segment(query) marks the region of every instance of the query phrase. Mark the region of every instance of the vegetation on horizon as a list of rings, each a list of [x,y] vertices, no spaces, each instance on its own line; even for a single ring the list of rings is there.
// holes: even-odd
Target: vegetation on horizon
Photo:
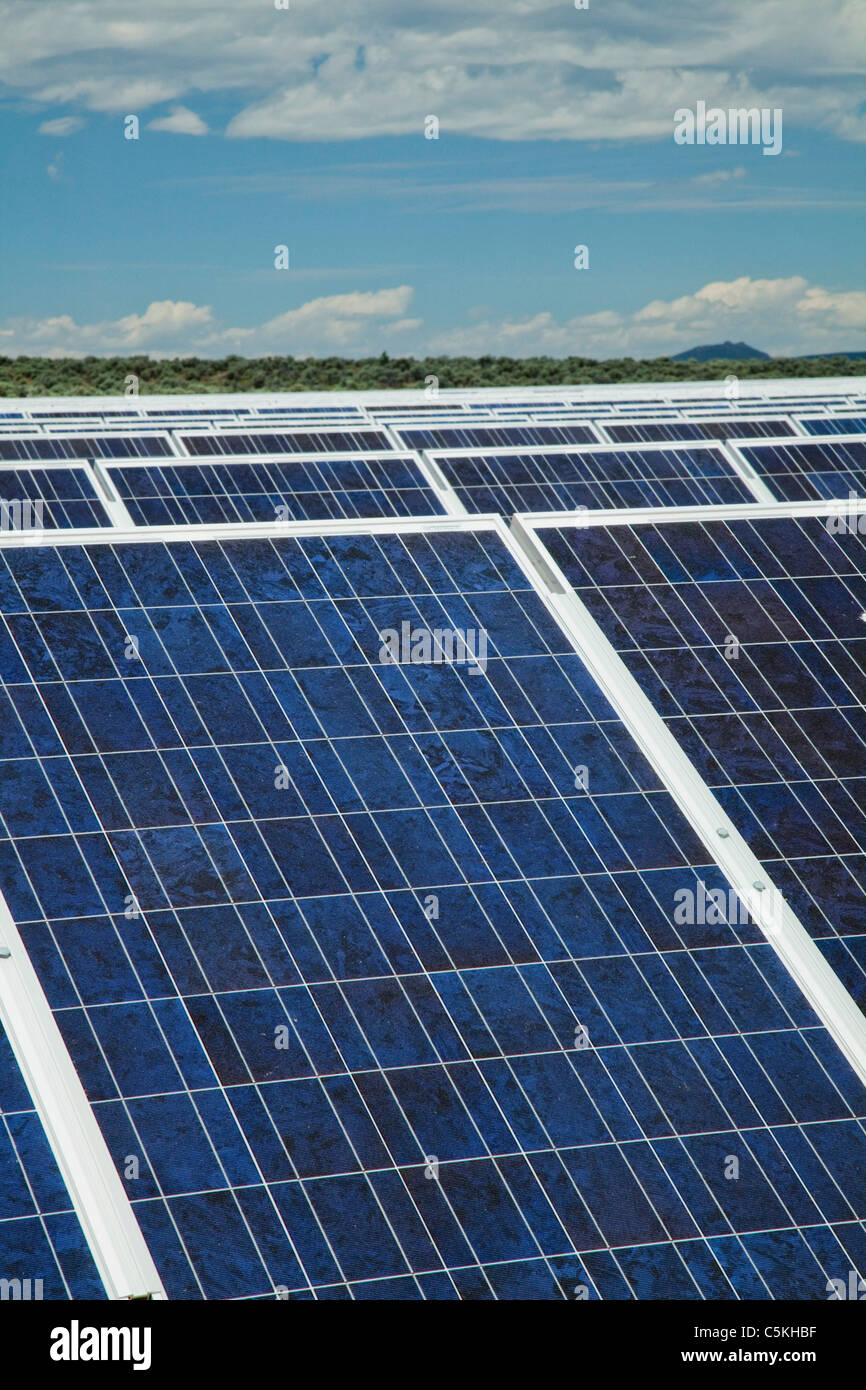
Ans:
[[[127,377],[136,376],[141,395],[421,389],[434,376],[441,388],[583,385],[717,381],[732,375],[742,378],[795,378],[866,375],[865,361],[844,356],[758,360],[675,361],[671,358],[594,360],[580,357],[558,358],[463,357],[391,358],[384,352],[380,357],[363,359],[270,357],[251,359],[233,356],[220,360],[195,358],[153,359],[146,356],[80,358],[0,357],[0,396],[124,396]]]

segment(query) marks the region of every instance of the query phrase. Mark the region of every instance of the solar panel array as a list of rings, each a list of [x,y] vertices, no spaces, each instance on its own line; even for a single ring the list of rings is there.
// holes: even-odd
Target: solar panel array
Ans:
[[[546,546],[662,715],[675,726],[677,738],[805,922],[862,1007],[866,1010],[866,894],[862,884],[866,831],[862,792],[866,775],[866,630],[866,545],[857,530],[834,531],[824,518],[771,518],[545,532]]]
[[[84,1239],[85,1196],[70,1197],[45,1136],[55,1105],[82,1106],[100,1127],[95,1167],[123,1183],[116,1201],[134,1216],[153,1264],[126,1270],[130,1290],[183,1299],[827,1299],[831,1280],[866,1274],[866,1063],[830,1005],[846,992],[866,1009],[862,787],[866,785],[866,516],[848,494],[862,493],[866,463],[853,394],[823,382],[821,392],[722,403],[718,395],[587,399],[568,391],[423,399],[187,403],[10,411],[0,450],[0,696],[0,888],[48,1012],[81,1083],[72,1098],[22,1080],[28,1039],[0,1033],[0,1278],[43,1278],[44,1298],[105,1297],[106,1235]],[[797,973],[758,919],[731,910],[741,886],[658,751],[666,728],[804,927],[829,975]],[[648,724],[617,701],[627,671],[651,700]],[[728,907],[689,919],[674,910],[681,897]]]
[[[157,525],[287,519],[424,515],[441,513],[444,508],[413,457],[397,454],[336,456],[321,454],[306,458],[275,458],[260,462],[249,460],[202,464],[190,461],[159,465],[118,466],[109,472],[136,525]]]
[[[783,437],[793,435],[795,431],[792,425],[784,419],[766,419],[754,418],[742,419],[729,418],[712,420],[698,419],[654,421],[644,421],[625,424],[604,422],[604,430],[613,443],[636,443],[670,441],[684,441],[702,439],[728,439],[761,436]]]
[[[616,448],[542,450],[527,452],[517,449],[483,453],[430,453],[466,511],[510,513],[578,508],[659,506],[751,501],[753,494],[724,454],[715,447]]]
[[[866,438],[846,437],[835,435],[819,442],[781,443],[739,446],[742,456],[777,497],[786,501],[809,500],[816,498],[846,498],[851,494],[866,495]]]
[[[866,434],[866,416],[838,415],[839,416],[807,417],[799,419],[797,423],[810,435],[826,435],[855,433]]]
[[[86,468],[81,466],[39,468],[7,467],[0,466],[0,525],[4,530],[72,528],[85,528],[111,524],[101,503],[94,483]]]

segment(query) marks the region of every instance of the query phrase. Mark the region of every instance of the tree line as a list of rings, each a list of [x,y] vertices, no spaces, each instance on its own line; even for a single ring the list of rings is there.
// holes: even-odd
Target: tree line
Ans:
[[[362,359],[277,356],[254,359],[232,356],[219,360],[193,357],[153,360],[148,357],[84,357],[80,358],[0,357],[0,396],[124,396],[130,376],[142,395],[312,391],[420,389],[433,377],[441,388],[588,385],[722,380],[731,374],[741,378],[796,378],[857,375],[866,371],[864,361],[843,356],[762,360],[675,361],[670,358],[597,360],[580,357],[555,358],[549,357],[390,357],[385,353],[378,357]]]

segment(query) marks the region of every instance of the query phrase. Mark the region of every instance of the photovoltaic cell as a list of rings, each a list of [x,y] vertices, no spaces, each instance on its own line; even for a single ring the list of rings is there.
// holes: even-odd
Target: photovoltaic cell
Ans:
[[[746,437],[770,436],[775,437],[794,435],[795,431],[789,422],[778,418],[769,419],[749,418],[723,418],[715,420],[674,420],[621,423],[604,422],[605,431],[614,443],[629,443],[673,441],[686,441],[700,439],[732,439]]]
[[[23,468],[0,467],[0,530],[64,529],[75,527],[95,527],[109,525],[110,521],[85,470],[79,467]]]
[[[192,456],[254,454],[296,454],[315,453],[338,454],[349,452],[392,452],[392,444],[385,434],[374,428],[344,429],[331,429],[324,427],[315,431],[295,430],[277,433],[243,433],[225,432],[210,434],[183,434],[181,440],[188,453]]]
[[[788,501],[845,498],[851,493],[866,493],[866,440],[840,440],[829,438],[814,442],[739,446],[742,455],[780,500]]]
[[[103,1299],[106,1295],[67,1191],[5,1032],[0,1026],[0,1280],[5,1280],[3,1299],[34,1300]]]
[[[124,435],[97,435],[87,436],[75,434],[67,436],[31,436],[18,438],[0,437],[0,460],[19,461],[33,460],[48,461],[65,459],[151,457],[172,455],[173,451],[167,438],[158,434]]]
[[[0,882],[122,1174],[129,1154],[141,1155],[140,1177],[123,1180],[171,1297],[289,1297],[561,1299],[582,1286],[591,1298],[826,1298],[827,1279],[866,1269],[863,1124],[866,1094],[760,934],[749,925],[674,926],[674,893],[719,876],[496,533],[448,532],[0,549],[2,802]],[[485,663],[383,663],[387,631],[486,631]],[[731,1155],[740,1162],[739,1182],[725,1179]]]
[[[833,533],[821,517],[542,531],[545,543],[759,858],[861,1006],[866,1010],[866,816],[863,811],[866,782],[866,632],[864,628],[866,544],[856,529]],[[736,638],[735,657],[724,655],[730,637]]]
[[[755,498],[720,450],[714,446],[678,447],[673,448],[505,451],[489,454],[433,454],[434,460],[468,512],[499,512],[508,515],[521,511],[539,511],[588,507],[631,507],[751,501]]]
[[[541,447],[568,444],[594,444],[599,440],[590,426],[585,424],[477,425],[470,423],[465,426],[441,428],[436,427],[417,429],[398,428],[398,434],[404,446],[415,449],[431,449],[440,450],[470,448],[482,450],[491,448],[528,446]]]
[[[413,458],[396,455],[367,456],[355,455],[344,458],[319,455],[310,460],[283,460],[119,466],[111,467],[111,477],[136,524],[146,525],[364,517],[440,515],[444,509]]]

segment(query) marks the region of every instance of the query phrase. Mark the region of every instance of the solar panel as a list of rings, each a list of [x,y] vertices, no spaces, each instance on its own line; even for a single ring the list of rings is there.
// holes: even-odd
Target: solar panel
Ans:
[[[0,1279],[2,1300],[26,1301],[105,1298],[105,1292],[66,1187],[4,1031],[0,1025]]]
[[[559,407],[565,405],[564,401],[539,396],[522,400],[516,400],[510,399],[501,401],[481,400],[471,400],[463,402],[467,410],[472,412],[479,411],[494,410],[498,412],[508,411],[522,413],[536,409],[540,406],[549,405]]]
[[[111,524],[86,469],[81,466],[37,468],[0,467],[0,530],[34,530],[79,527],[93,527]]]
[[[170,409],[162,408],[158,409],[142,406],[143,412],[149,417],[157,418],[164,417],[168,418],[191,419],[199,417],[210,419],[232,419],[238,416],[247,416],[250,412],[250,407],[218,408],[192,408],[179,406]]]
[[[866,433],[866,416],[843,415],[818,417],[802,417],[797,420],[797,424],[808,434],[817,435]]]
[[[256,405],[249,407],[255,414],[263,416],[278,415],[290,415],[300,413],[312,415],[323,415],[342,414],[348,417],[353,416],[362,418],[364,414],[363,408],[349,404],[342,405],[321,406],[309,405],[265,407]]]
[[[246,460],[211,464],[174,462],[166,465],[113,465],[108,471],[136,525],[154,525],[389,516],[439,515],[444,509],[415,458],[396,455],[352,455],[347,457],[316,455],[310,458]]]
[[[500,512],[507,515],[521,511],[569,510],[580,507],[631,507],[751,501],[755,498],[717,445],[690,447],[649,447],[642,449],[617,449],[606,447],[536,451],[505,450],[494,453],[431,453],[431,457],[468,512]]]
[[[51,423],[55,422],[60,423],[69,420],[101,421],[106,412],[102,409],[96,410],[79,410],[63,409],[54,411],[33,411],[29,413],[31,419]],[[111,418],[138,418],[138,412],[132,410],[126,411],[119,410],[110,412]]]
[[[0,460],[21,461],[29,459],[41,461],[90,458],[110,458],[171,456],[174,452],[167,437],[157,434],[101,435],[86,436],[71,434],[65,437],[56,436],[0,437]]]
[[[866,840],[862,790],[866,776],[866,631],[866,546],[856,526],[833,532],[826,517],[766,518],[541,531],[548,549],[730,815],[861,1006],[866,1009],[866,893],[863,886]]]
[[[127,435],[131,433],[137,434],[162,429],[160,422],[151,422],[138,415],[127,417],[102,415],[97,417],[82,420],[73,418],[44,419],[38,423],[33,422],[38,431],[47,435],[78,435],[91,436],[95,434],[122,432]]]
[[[0,605],[11,640],[0,651],[9,708],[1,726],[18,793],[5,797],[0,883],[24,935],[118,1166],[138,1154],[141,1176],[126,1186],[171,1297],[288,1296],[570,1298],[826,1298],[826,1279],[852,1266],[863,1270],[863,1089],[756,928],[715,923],[679,932],[670,915],[675,890],[720,879],[706,852],[623,729],[497,530],[454,526],[421,532],[1,548]],[[474,663],[424,661],[424,632],[472,632]],[[745,1180],[727,1180],[732,1157]]]
[[[222,431],[218,433],[185,433],[179,437],[183,446],[191,456],[253,454],[341,454],[347,452],[389,452],[393,450],[390,440],[382,431],[371,427],[344,429],[331,429],[324,426],[313,431],[296,430],[274,433]]]
[[[738,446],[739,453],[766,483],[777,497],[785,501],[810,500],[817,498],[846,498],[851,493],[866,493],[866,439],[833,437],[814,442]]]
[[[795,431],[789,422],[780,418],[759,419],[750,417],[746,419],[732,418],[712,420],[678,420],[620,423],[604,421],[603,429],[613,443],[631,443],[673,441],[686,441],[700,439],[731,439],[744,437],[770,436],[775,437],[795,435]]]
[[[589,444],[598,442],[596,434],[589,425],[581,424],[554,425],[550,424],[522,425],[509,423],[502,425],[470,425],[448,428],[398,429],[398,435],[404,446],[415,449],[444,449],[467,448],[484,449],[527,446],[540,447],[568,444]]]

